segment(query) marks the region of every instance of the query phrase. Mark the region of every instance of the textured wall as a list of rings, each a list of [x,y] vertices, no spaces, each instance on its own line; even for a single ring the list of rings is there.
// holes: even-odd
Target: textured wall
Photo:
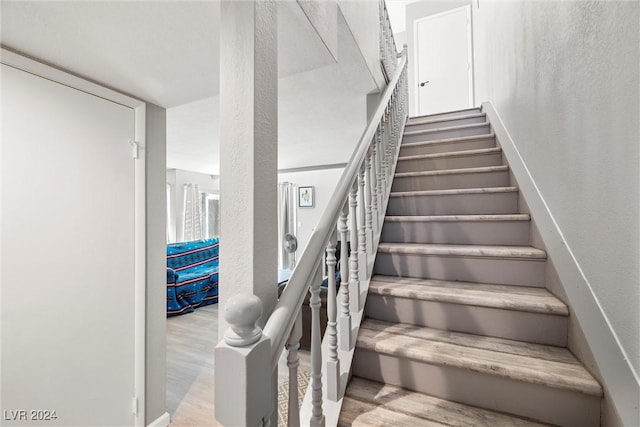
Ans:
[[[474,32],[476,71],[476,100],[490,100],[501,116],[575,259],[590,287],[583,292],[597,300],[637,377],[640,367],[639,266],[639,231],[638,222],[639,192],[639,6],[639,2],[480,2],[479,8],[474,4]]]

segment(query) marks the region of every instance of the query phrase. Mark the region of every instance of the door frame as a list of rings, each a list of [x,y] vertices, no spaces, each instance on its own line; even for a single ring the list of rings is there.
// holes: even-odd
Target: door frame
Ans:
[[[134,262],[134,387],[132,399],[132,413],[134,417],[135,426],[145,426],[146,340],[146,187],[146,161],[145,157],[146,135],[146,104],[142,101],[120,93],[64,71],[33,59],[25,57],[7,49],[0,47],[0,63],[28,73],[121,105],[132,109],[134,113],[134,138],[139,147],[138,154],[134,164],[134,234],[135,257]]]
[[[414,21],[413,33],[414,37],[413,43],[414,47],[414,65],[415,85],[419,85],[419,63],[418,59],[419,51],[419,42],[418,25],[422,22],[434,19],[452,13],[462,10],[466,10],[468,18],[467,31],[468,58],[469,68],[468,72],[469,90],[469,108],[475,105],[474,65],[473,44],[473,24],[471,4],[468,4],[431,15],[423,17]],[[420,116],[420,97],[419,90],[414,88],[416,95],[414,101],[416,115]]]

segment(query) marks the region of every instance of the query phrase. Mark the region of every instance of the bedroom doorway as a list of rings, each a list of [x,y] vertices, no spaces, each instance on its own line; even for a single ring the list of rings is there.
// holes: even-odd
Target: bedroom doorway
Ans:
[[[416,110],[419,115],[426,115],[444,111],[464,109],[473,106],[473,73],[472,52],[471,7],[468,5],[423,18],[414,22],[415,67],[417,83]]]

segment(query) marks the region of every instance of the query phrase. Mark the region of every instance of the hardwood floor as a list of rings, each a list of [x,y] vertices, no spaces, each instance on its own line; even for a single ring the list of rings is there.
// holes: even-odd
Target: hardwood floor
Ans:
[[[213,364],[214,348],[218,341],[218,305],[214,304],[200,308],[191,313],[167,319],[167,410],[171,415],[171,426],[219,426],[214,417],[214,368]]]
[[[167,319],[167,410],[171,416],[171,427],[203,426],[219,426],[214,417],[214,349],[218,341],[218,303],[200,308],[191,313]],[[283,351],[279,363],[278,384],[288,383],[288,369],[286,365],[286,351]],[[300,350],[300,369],[310,371],[310,357],[308,352]]]

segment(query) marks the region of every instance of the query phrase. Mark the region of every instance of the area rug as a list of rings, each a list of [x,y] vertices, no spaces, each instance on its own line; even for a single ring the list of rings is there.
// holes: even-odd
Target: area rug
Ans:
[[[278,385],[278,427],[286,427],[288,423],[288,410],[289,388],[288,380]],[[300,407],[310,381],[310,372],[298,369],[298,406]]]

